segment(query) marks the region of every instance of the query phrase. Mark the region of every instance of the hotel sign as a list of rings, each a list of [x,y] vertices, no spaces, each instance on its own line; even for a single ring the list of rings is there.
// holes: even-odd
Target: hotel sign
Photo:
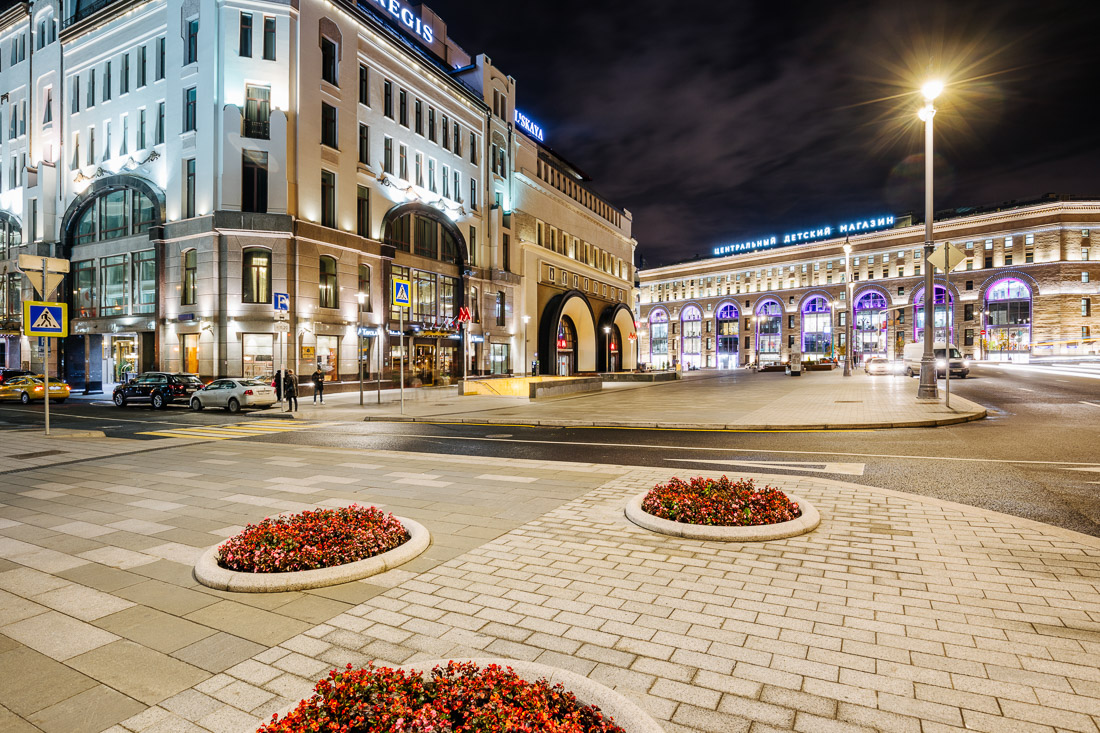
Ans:
[[[369,3],[364,0],[360,0],[360,5],[366,5],[371,4],[379,7],[386,12],[419,39],[428,44],[434,44],[434,29],[429,25],[422,23],[421,18],[417,15],[403,3],[398,0],[375,0]]]
[[[540,142],[544,142],[544,130],[532,120],[517,109],[515,112],[515,124],[532,137]]]
[[[776,235],[717,247],[713,249],[714,256],[719,256],[757,251],[774,247],[818,241],[837,235],[845,235],[863,233],[892,227],[896,221],[893,215],[845,222],[835,226],[826,226],[813,229],[784,234],[781,238]]]

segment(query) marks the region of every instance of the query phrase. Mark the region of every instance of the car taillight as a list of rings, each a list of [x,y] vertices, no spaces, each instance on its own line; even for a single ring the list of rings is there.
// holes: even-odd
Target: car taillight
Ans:
[[[249,396],[253,395],[253,390],[249,389],[247,389],[244,391],[244,395]]]

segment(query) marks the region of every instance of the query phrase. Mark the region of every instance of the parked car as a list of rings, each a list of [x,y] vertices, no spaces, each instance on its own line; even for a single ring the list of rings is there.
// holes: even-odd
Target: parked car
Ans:
[[[870,375],[884,375],[892,373],[894,371],[892,363],[887,359],[883,357],[874,357],[867,359],[864,363],[864,372]]]
[[[222,407],[235,414],[243,407],[258,407],[265,408],[274,404],[277,400],[275,389],[267,382],[258,378],[222,378],[214,381],[191,394],[190,405],[193,410],[199,411],[207,407]]]
[[[44,400],[45,396],[44,379],[42,375],[25,375],[6,379],[0,386],[0,400],[18,400],[24,404],[28,404],[32,401]],[[49,394],[51,402],[63,403],[69,396],[71,391],[69,385],[60,379],[50,378],[49,382],[50,386]]]
[[[33,376],[31,372],[26,370],[10,368],[0,368],[0,384],[4,384],[7,380],[23,376]]]
[[[123,407],[131,403],[150,403],[154,409],[163,409],[173,402],[189,403],[192,394],[203,387],[201,380],[195,374],[156,372],[148,372],[142,374],[135,379],[115,387],[113,394],[113,400],[116,406]]]

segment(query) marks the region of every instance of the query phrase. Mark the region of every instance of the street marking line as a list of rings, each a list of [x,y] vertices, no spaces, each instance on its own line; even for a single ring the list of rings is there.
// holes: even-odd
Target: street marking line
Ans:
[[[698,428],[669,428],[637,426],[612,426],[578,425],[559,426],[554,425],[512,424],[488,423],[475,423],[423,421],[416,424],[435,425],[452,425],[482,427],[548,428],[596,430],[623,430],[677,432],[751,433],[798,433],[821,432],[835,433],[856,432],[866,432],[883,429],[881,428],[855,428],[839,429],[817,428],[764,430],[756,429]],[[408,421],[371,420],[372,423],[398,424],[407,424]]]
[[[969,458],[960,457],[893,454],[869,454],[848,452],[820,451],[771,450],[756,448],[731,448],[688,446],[674,446],[604,442],[535,440],[525,439],[499,439],[495,438],[387,433],[386,436],[423,439],[484,441],[489,442],[611,447],[616,448],[637,448],[651,450],[726,452],[753,453],[765,453],[791,455],[841,456],[867,458],[886,458],[906,460],[927,460],[992,463],[1026,464],[1064,466],[1092,466],[1097,464],[1090,462],[1066,462],[1011,459]]]
[[[1079,400],[1080,404],[1088,405],[1088,406],[1100,408],[1100,404],[1098,404],[1086,401],[1080,401]]]
[[[676,459],[668,459],[679,462],[726,465],[776,469],[785,469],[810,472],[838,474],[860,476],[864,475],[865,463],[833,463],[811,462],[790,462],[735,460]]]
[[[202,435],[181,435],[176,433],[152,431],[148,432],[137,433],[143,435],[149,435],[173,438],[185,438],[211,440],[222,440],[229,439],[234,436],[222,435],[224,436]]]

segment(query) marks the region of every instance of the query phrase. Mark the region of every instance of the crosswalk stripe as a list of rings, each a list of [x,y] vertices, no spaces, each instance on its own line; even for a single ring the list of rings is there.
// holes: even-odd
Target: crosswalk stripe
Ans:
[[[148,432],[137,433],[143,435],[149,435],[173,438],[199,438],[211,440],[223,440],[231,438],[235,436],[223,435],[224,436],[205,435],[187,435],[178,433],[168,432],[152,431]]]
[[[243,423],[220,425],[182,427],[173,429],[143,432],[138,434],[165,437],[218,440],[243,437],[251,437],[302,430],[310,428],[338,425],[338,422],[297,423],[281,420],[258,420]]]

